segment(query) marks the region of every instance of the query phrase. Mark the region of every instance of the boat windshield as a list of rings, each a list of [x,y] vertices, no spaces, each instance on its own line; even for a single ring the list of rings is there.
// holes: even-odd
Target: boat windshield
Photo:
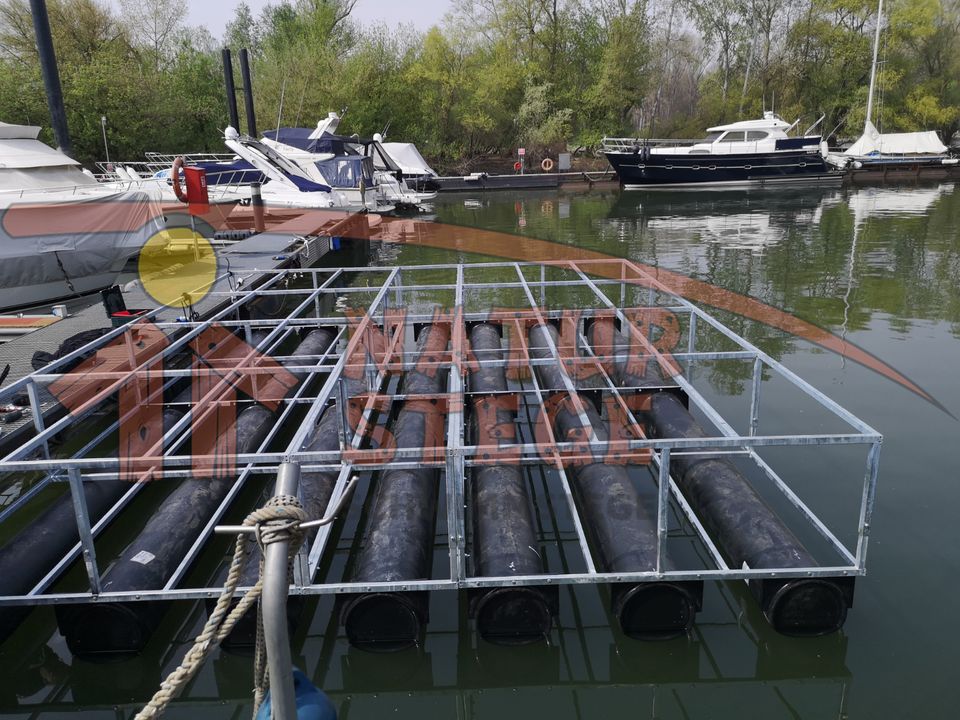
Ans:
[[[723,132],[711,132],[700,142],[707,143],[712,143],[719,139]]]

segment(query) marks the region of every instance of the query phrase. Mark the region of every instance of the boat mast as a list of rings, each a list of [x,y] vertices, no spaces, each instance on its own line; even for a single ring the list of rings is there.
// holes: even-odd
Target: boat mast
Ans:
[[[877,70],[878,51],[882,19],[883,0],[879,0],[877,20],[874,43],[868,99],[864,132],[866,132],[867,126],[871,121],[872,117],[873,101]]]

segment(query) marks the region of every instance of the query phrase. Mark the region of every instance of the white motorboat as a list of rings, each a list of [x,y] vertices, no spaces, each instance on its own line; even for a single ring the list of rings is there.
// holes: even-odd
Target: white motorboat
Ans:
[[[405,210],[424,210],[424,203],[436,198],[436,192],[420,192],[410,187],[404,170],[386,150],[378,133],[372,138],[346,137],[335,134],[341,118],[337,113],[331,112],[313,128],[282,128],[264,133],[264,142],[308,171],[319,171],[331,186],[355,201],[371,192],[380,202]],[[413,159],[410,147],[423,164],[427,165],[414,146],[407,143],[408,147],[405,159]],[[419,178],[424,172],[416,162],[413,170]]]
[[[100,184],[74,160],[37,140],[40,127],[0,123],[0,309],[4,310],[34,305],[97,291],[112,284],[130,257],[136,254],[146,241],[165,226],[157,189]]]

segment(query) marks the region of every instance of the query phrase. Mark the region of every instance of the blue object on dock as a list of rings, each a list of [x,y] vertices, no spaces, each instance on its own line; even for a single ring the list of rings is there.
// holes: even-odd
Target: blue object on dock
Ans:
[[[341,237],[337,236],[333,236],[330,238],[331,246],[331,250],[341,250]]]
[[[294,668],[293,675],[298,720],[336,720],[337,715],[335,707],[328,697],[310,681],[304,673],[298,669]],[[272,716],[271,701],[271,694],[269,690],[256,716],[256,720],[270,720]]]

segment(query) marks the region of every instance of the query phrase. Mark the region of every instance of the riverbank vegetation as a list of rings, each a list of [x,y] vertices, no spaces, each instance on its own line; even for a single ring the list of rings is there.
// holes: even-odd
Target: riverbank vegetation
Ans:
[[[698,137],[706,126],[755,116],[770,108],[804,128],[825,113],[820,131],[855,138],[863,127],[877,7],[875,0],[646,0],[456,0],[444,21],[426,31],[360,24],[350,15],[356,0],[296,0],[269,5],[256,16],[240,2],[221,39],[185,23],[186,0],[122,0],[117,7],[91,0],[47,0],[75,154],[85,162],[104,158],[101,117],[105,116],[111,158],[137,159],[146,151],[222,151],[222,129],[227,123],[219,50],[223,45],[252,52],[256,107],[260,127],[312,125],[329,111],[347,109],[341,131],[368,135],[388,129],[389,139],[415,141],[425,155],[442,167],[464,169],[478,156],[510,153],[518,146],[529,147],[534,157],[567,148],[593,148],[604,135]],[[875,123],[885,132],[935,129],[947,142],[960,124],[960,0],[890,0],[885,11]],[[27,0],[0,0],[0,120],[45,125],[49,124]]]

